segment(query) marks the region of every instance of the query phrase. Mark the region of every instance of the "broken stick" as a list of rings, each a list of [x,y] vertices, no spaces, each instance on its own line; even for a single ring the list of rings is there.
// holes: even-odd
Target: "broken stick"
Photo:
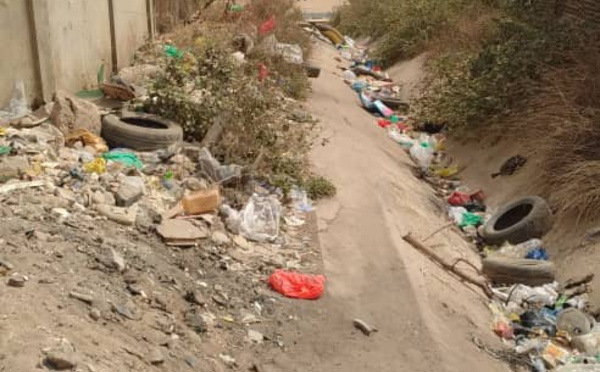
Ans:
[[[482,289],[487,296],[491,298],[493,294],[488,283],[485,281],[480,281],[473,278],[456,269],[456,263],[461,261],[465,262],[469,262],[463,259],[458,259],[455,263],[451,264],[447,262],[439,255],[424,245],[409,233],[402,238],[404,240],[418,250],[425,254],[430,259],[446,270],[457,276],[461,279]],[[475,266],[469,263],[469,266],[473,267]]]

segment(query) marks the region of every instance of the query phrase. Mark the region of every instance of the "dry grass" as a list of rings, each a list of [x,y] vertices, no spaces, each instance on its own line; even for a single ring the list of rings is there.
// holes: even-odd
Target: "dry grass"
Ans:
[[[540,156],[543,173],[543,193],[548,195],[551,204],[557,207],[563,216],[575,216],[579,219],[595,218],[600,216],[600,153],[600,45],[586,44],[585,51],[576,54],[572,65],[552,71],[548,74],[543,82],[543,89],[537,97],[530,101],[528,110],[520,116],[518,124],[514,123],[510,131],[523,130],[528,134],[526,144]]]

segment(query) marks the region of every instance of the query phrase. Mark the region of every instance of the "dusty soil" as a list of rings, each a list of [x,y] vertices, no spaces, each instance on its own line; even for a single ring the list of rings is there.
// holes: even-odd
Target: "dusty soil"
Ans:
[[[286,353],[273,356],[272,364],[275,370],[296,371],[433,371],[463,371],[468,368],[473,370],[504,371],[507,367],[479,351],[472,341],[474,336],[492,345],[497,341],[488,328],[489,316],[484,297],[477,290],[467,287],[431,263],[400,238],[409,232],[421,237],[445,223],[442,206],[431,189],[416,179],[411,172],[411,164],[406,154],[377,129],[374,118],[360,108],[354,94],[342,81],[334,59],[338,52],[319,42],[315,54],[317,64],[322,67],[321,77],[313,82],[314,93],[308,105],[323,125],[323,135],[315,145],[312,158],[317,171],[330,177],[338,187],[338,196],[318,206],[319,231],[325,272],[328,279],[326,297],[316,302],[302,305],[295,342]],[[463,257],[478,263],[477,256],[459,234],[449,231],[431,239],[428,243],[448,257]],[[353,328],[352,321],[357,317],[377,327],[380,331],[367,337]]]

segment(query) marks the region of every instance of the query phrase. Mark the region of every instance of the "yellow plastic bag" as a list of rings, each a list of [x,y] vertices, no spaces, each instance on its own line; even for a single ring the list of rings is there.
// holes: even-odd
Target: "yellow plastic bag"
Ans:
[[[93,173],[102,174],[106,172],[106,160],[103,158],[97,158],[92,161],[85,164],[84,165],[84,170],[88,173]]]
[[[435,170],[434,169],[434,174],[440,177],[444,178],[448,178],[453,176],[457,174],[458,172],[458,168],[454,166],[448,166],[450,167],[439,168]]]

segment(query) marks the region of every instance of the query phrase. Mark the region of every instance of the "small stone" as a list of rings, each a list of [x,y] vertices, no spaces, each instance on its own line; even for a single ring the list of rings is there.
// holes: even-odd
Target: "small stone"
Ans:
[[[196,367],[198,363],[196,359],[192,356],[185,356],[184,359],[185,363],[192,368],[194,368]]]
[[[208,188],[208,185],[206,181],[192,177],[190,177],[183,180],[182,185],[185,188],[191,191],[193,191],[204,190]]]
[[[111,206],[115,206],[116,204],[116,200],[114,196],[111,192],[106,191],[103,195],[104,195],[104,204]]]
[[[111,265],[120,272],[123,272],[126,268],[126,263],[124,258],[117,252],[113,249],[111,247],[111,252],[110,259]]]
[[[102,315],[100,310],[96,308],[92,308],[89,313],[90,318],[96,321],[100,320],[100,319]]]
[[[372,333],[378,331],[377,328],[371,326],[362,320],[358,319],[354,319],[353,322],[354,326],[361,331],[364,335],[368,336]]]
[[[0,257],[0,266],[4,267],[9,270],[9,271],[14,269],[15,266],[10,262],[4,259],[1,259]]]
[[[90,295],[86,295],[81,293],[75,292],[70,292],[69,295],[71,297],[79,300],[90,305],[93,304],[94,300],[94,298]]]
[[[29,168],[29,162],[26,156],[14,156],[12,157],[3,157],[2,161],[0,161],[0,182],[5,182],[11,179],[18,178]]]
[[[75,193],[73,191],[63,188],[59,187],[55,189],[54,195],[62,200],[66,200],[70,202],[74,202],[76,199]]]
[[[164,363],[164,357],[160,351],[161,350],[155,349],[150,352],[146,358],[148,363],[154,365],[158,365]]]
[[[51,214],[56,217],[59,222],[61,222],[67,219],[71,214],[69,211],[63,208],[54,208],[51,210]]]
[[[125,177],[116,192],[115,197],[117,205],[121,207],[128,207],[140,200],[144,194],[144,181],[139,177]]]
[[[127,208],[114,207],[109,205],[103,204],[96,207],[98,213],[106,217],[110,220],[118,223],[124,225],[130,226],[134,224],[136,220],[138,209],[134,206]]]
[[[21,275],[19,274],[15,274],[10,277],[9,276],[8,285],[12,287],[23,287],[26,285],[25,284],[28,280],[27,276]]]
[[[232,356],[225,354],[219,354],[219,358],[229,367],[234,367],[236,364],[236,360]]]
[[[202,293],[196,290],[192,290],[187,292],[185,298],[188,302],[202,306],[206,305],[206,301]]]
[[[219,305],[226,307],[229,305],[228,300],[223,294],[216,294],[212,296],[213,301]]]
[[[91,196],[91,202],[94,204],[105,204],[106,200],[105,199],[105,193],[104,193],[100,191],[95,191]]]
[[[251,313],[247,313],[243,314],[240,321],[244,324],[250,324],[259,323],[261,322],[256,315],[255,315]]]
[[[212,233],[211,239],[214,244],[219,245],[227,245],[231,243],[231,239],[229,237],[225,232],[220,231],[216,231]]]
[[[77,362],[74,355],[72,353],[56,352],[51,352],[44,358],[44,364],[50,368],[56,370],[69,370],[73,369],[77,366]]]
[[[136,313],[135,309],[131,308],[126,305],[122,304],[112,304],[113,308],[114,311],[120,315],[128,319],[133,320],[138,320],[139,318]]]
[[[264,335],[261,333],[257,331],[253,330],[248,330],[247,334],[247,338],[249,342],[258,344],[262,343],[264,339]]]
[[[187,326],[197,333],[203,333],[208,331],[208,325],[204,318],[193,309],[187,311],[184,315],[184,320]]]

